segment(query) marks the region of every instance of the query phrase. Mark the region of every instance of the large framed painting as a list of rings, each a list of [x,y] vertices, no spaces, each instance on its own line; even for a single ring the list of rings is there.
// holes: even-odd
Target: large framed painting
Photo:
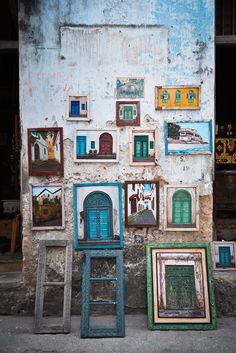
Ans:
[[[200,109],[200,86],[179,86],[175,87],[171,86],[157,86],[155,90],[156,92],[156,110],[175,109]]]
[[[217,242],[213,242],[212,244],[213,252],[213,257],[214,269],[217,270],[236,270],[236,243],[234,242],[221,241]]]
[[[68,96],[68,101],[67,116],[67,120],[72,121],[89,121],[89,100],[87,95],[75,95],[73,96]]]
[[[140,124],[140,102],[138,101],[117,101],[116,104],[116,125],[119,126],[139,126]]]
[[[118,99],[123,98],[135,99],[140,98],[144,98],[144,78],[119,77],[116,81],[116,95]]]
[[[74,239],[75,249],[104,248],[123,248],[123,236],[122,213],[122,188],[121,183],[113,182],[109,183],[96,183],[74,184],[73,188],[74,192]]]
[[[158,208],[159,200],[159,183],[156,181],[147,181],[144,180],[140,181],[125,181],[125,223],[126,227],[158,227],[158,216],[159,212]]]
[[[192,243],[155,243],[146,245],[147,257],[147,289],[148,311],[148,328],[154,330],[207,330],[216,328],[216,317],[212,271],[211,250],[209,243]]]
[[[30,192],[31,214],[31,225],[33,230],[58,229],[63,229],[65,225],[64,208],[64,193],[63,184],[39,184],[35,185],[30,185]]]
[[[164,229],[167,231],[195,231],[199,230],[199,188],[195,185],[181,185],[164,185]]]
[[[28,129],[28,155],[29,171],[29,175],[34,176],[47,176],[52,175],[63,176],[64,172],[63,147],[63,128],[52,128],[32,128]]]
[[[181,121],[179,122],[165,122],[165,152],[168,156],[168,154],[212,154],[212,125],[211,121],[198,121],[194,122],[186,121]]]
[[[118,162],[119,155],[118,140],[118,130],[116,129],[103,130],[99,129],[76,129],[75,133],[74,146],[74,161],[77,162],[114,162]]]
[[[136,166],[141,165],[141,166],[156,165],[157,163],[157,129],[130,128],[129,135],[129,147],[130,165]]]

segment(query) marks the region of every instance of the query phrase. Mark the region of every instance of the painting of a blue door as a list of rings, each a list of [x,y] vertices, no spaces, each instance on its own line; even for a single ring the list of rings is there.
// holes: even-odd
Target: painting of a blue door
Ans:
[[[220,246],[219,249],[219,261],[221,266],[226,267],[230,267],[231,260],[230,247],[228,246]]]
[[[113,235],[112,206],[112,202],[110,198],[106,193],[102,192],[92,192],[85,198],[84,203],[84,212],[85,236],[86,240],[111,240]]]
[[[79,156],[86,155],[86,136],[77,136],[76,143],[76,155]]]

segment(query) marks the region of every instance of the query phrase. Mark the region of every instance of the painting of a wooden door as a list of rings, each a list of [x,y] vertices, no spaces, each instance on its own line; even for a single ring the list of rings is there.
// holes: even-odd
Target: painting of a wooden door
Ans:
[[[112,138],[111,134],[107,133],[102,133],[99,139],[99,154],[102,155],[112,155],[113,138]]]
[[[38,144],[35,144],[34,147],[34,158],[35,160],[39,160],[40,159],[40,155],[39,148]]]
[[[148,136],[134,136],[134,154],[135,158],[148,158]]]
[[[77,136],[77,144],[76,148],[77,152],[77,155],[82,156],[82,155],[86,155],[86,136]]]
[[[219,249],[219,262],[221,266],[226,267],[230,267],[231,262],[231,258],[230,247],[228,246],[220,246]]]
[[[131,205],[131,214],[138,212],[137,211],[137,202],[135,197],[131,197],[130,199]]]

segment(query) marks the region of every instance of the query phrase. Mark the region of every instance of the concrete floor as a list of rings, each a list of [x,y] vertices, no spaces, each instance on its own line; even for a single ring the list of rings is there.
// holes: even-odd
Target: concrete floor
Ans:
[[[71,333],[66,335],[59,334],[55,335],[43,334],[33,334],[33,325],[34,321],[32,317],[12,316],[0,316],[0,353],[140,353],[222,353],[236,353],[236,318],[222,318],[218,319],[218,329],[214,331],[151,331],[147,330],[146,319],[146,315],[126,315],[126,337],[120,338],[80,339],[80,317],[76,316],[72,317],[72,326]],[[103,322],[108,318],[100,317]]]

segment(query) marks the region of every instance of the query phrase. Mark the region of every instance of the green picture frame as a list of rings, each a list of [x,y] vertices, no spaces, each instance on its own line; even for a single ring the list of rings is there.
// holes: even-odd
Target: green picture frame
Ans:
[[[146,245],[147,275],[147,295],[148,317],[148,328],[151,330],[209,330],[216,329],[216,312],[215,303],[211,251],[211,247],[209,243],[202,243],[185,242],[181,243],[151,243]],[[174,297],[168,294],[168,290],[171,286],[169,281],[173,281],[172,286]],[[183,282],[184,284],[185,295],[181,292],[178,292],[178,288],[183,288]],[[181,303],[177,295],[181,293]],[[184,273],[184,278],[181,279],[181,272]],[[183,303],[183,296],[186,301]],[[177,275],[173,272],[177,270]],[[185,280],[188,275],[189,279]]]

